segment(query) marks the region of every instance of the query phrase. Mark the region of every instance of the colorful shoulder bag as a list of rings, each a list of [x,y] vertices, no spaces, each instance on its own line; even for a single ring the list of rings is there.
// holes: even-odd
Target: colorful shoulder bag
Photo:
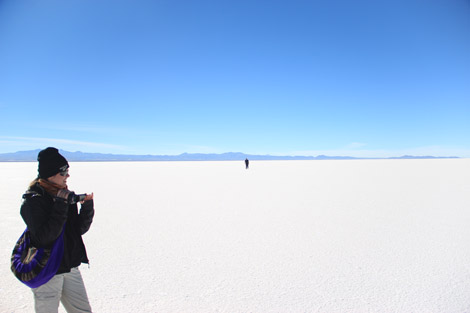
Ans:
[[[11,269],[14,275],[22,282],[31,288],[36,288],[48,282],[57,272],[61,263],[64,251],[64,229],[56,240],[51,248],[37,248],[31,245],[30,233],[28,229],[26,229],[18,240],[13,250],[11,258]]]

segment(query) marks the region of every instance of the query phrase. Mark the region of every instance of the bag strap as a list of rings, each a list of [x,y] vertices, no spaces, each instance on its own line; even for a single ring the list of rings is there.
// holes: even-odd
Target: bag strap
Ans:
[[[32,191],[30,190],[28,191],[24,194],[23,194],[22,198],[26,200],[26,199],[30,199],[34,197],[42,197],[42,194],[41,194],[36,191]]]

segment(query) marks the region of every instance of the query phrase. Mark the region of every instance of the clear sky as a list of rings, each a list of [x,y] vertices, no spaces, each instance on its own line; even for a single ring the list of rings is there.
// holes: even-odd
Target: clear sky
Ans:
[[[303,155],[399,156],[404,154],[470,157],[470,0],[338,0],[334,1],[222,0],[205,1],[151,0],[0,0],[0,153],[54,146],[71,151],[129,154],[159,154],[243,152],[252,154]]]

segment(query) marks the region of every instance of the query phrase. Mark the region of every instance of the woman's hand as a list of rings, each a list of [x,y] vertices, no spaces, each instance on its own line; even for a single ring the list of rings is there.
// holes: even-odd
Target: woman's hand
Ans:
[[[82,203],[85,201],[92,200],[93,200],[94,194],[95,193],[90,193],[92,194],[87,194],[86,196]]]
[[[93,200],[94,194],[92,193],[90,194],[86,194],[86,196],[83,201],[80,201],[80,204],[82,204],[86,201]]]
[[[65,189],[59,189],[56,195],[57,198],[60,198],[66,201],[68,200],[70,199],[68,199],[71,193],[69,190]]]

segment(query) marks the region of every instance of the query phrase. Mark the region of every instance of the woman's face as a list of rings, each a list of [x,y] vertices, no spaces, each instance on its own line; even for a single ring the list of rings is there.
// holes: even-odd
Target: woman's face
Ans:
[[[65,172],[60,172],[53,176],[48,178],[49,181],[63,188],[65,188],[67,187],[66,182],[67,184],[67,178],[71,176],[68,174],[68,170]]]

